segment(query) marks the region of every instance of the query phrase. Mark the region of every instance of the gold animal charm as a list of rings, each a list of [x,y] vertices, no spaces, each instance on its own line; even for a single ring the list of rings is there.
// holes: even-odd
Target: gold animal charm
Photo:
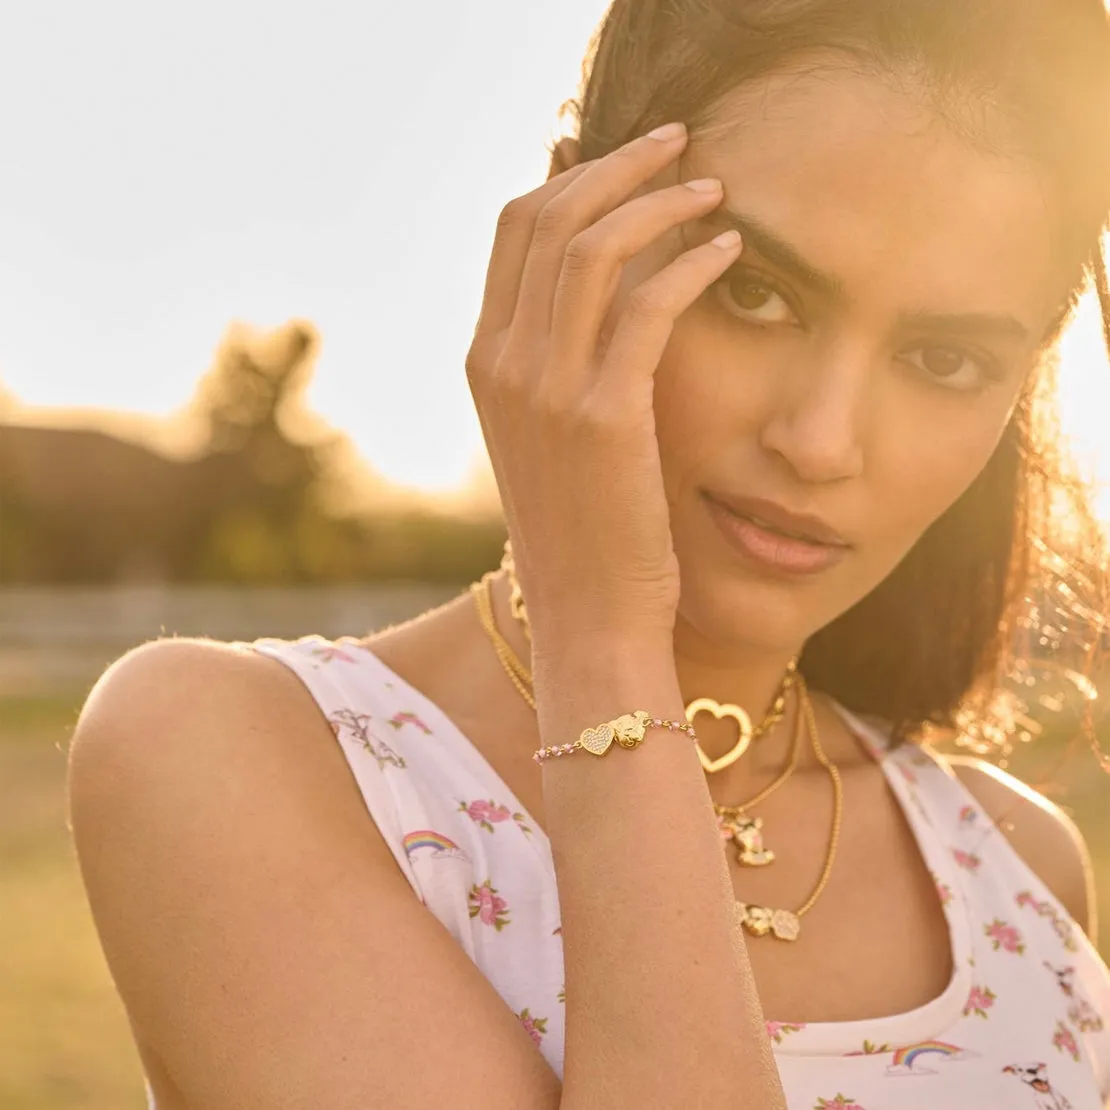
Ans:
[[[756,867],[766,866],[774,861],[775,855],[773,851],[765,847],[762,829],[763,821],[759,818],[739,818],[731,823],[732,839],[737,848],[737,860],[741,865]]]

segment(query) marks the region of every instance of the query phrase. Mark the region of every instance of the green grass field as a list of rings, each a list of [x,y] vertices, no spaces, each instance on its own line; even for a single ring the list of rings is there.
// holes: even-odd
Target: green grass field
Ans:
[[[0,698],[0,1021],[0,1106],[7,1110],[117,1110],[145,1106],[141,1072],[124,1011],[116,995],[92,923],[66,824],[65,785],[66,753],[82,694],[33,700]]]
[[[122,1007],[115,994],[90,917],[66,825],[65,788],[66,753],[82,694],[46,699],[0,699],[0,1062],[0,1106],[5,1110],[116,1110],[145,1106],[139,1065]],[[1098,770],[1092,758],[1081,749],[1058,769],[1059,751],[1048,744],[1025,753],[1014,769],[1033,782],[1042,782],[1051,769],[1058,800],[1071,810],[1088,839],[1100,878],[1103,953],[1110,954],[1110,778]]]

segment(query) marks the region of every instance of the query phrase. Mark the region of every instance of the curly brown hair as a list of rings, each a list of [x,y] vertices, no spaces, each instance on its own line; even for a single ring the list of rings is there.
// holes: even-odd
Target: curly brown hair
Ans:
[[[1110,292],[1103,238],[1110,212],[1110,22],[1101,0],[721,0],[614,0],[589,44],[578,97],[562,107],[575,120],[582,159],[599,158],[660,123],[683,119],[693,133],[708,123],[721,98],[739,85],[785,65],[828,64],[830,54],[915,94],[963,139],[981,148],[1029,159],[1051,175],[1061,200],[1061,246],[1072,267],[1072,285],[995,453],[967,490],[921,537],[894,571],[855,606],[809,638],[800,663],[809,681],[849,708],[890,722],[899,741],[932,725],[981,736],[1009,736],[1030,710],[1023,700],[999,696],[1037,652],[1089,677],[1104,636],[1107,588],[1105,539],[1092,509],[1092,494],[1063,447],[1057,411],[1057,341],[1083,294],[1094,286],[1110,348]]]

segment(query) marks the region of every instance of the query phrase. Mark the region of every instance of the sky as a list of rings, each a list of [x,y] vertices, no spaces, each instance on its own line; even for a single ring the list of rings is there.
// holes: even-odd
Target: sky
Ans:
[[[4,144],[0,213],[0,384],[27,405],[105,408],[169,417],[186,403],[232,319],[267,329],[297,317],[312,321],[323,341],[307,403],[351,439],[387,480],[430,489],[457,487],[486,456],[464,372],[498,212],[506,201],[543,183],[560,103],[575,94],[584,48],[606,5],[600,0],[383,3],[192,0],[183,6],[119,0],[82,3],[9,4],[0,41],[0,115]]]
[[[496,216],[506,201],[541,184],[560,103],[575,93],[583,53],[605,0],[435,2],[431,4],[204,0],[173,6],[118,0],[71,3],[8,5],[0,48],[0,115],[5,143],[0,211],[0,384],[27,405],[171,416],[184,406],[233,320],[268,330],[294,318],[311,320],[323,338],[308,404],[345,433],[384,479],[431,492],[453,489],[485,469],[485,452],[462,366],[477,315]],[[1100,372],[1097,336],[1090,320],[1070,349],[1083,386],[1064,398],[1075,432],[1097,442],[1110,409],[1110,374]]]

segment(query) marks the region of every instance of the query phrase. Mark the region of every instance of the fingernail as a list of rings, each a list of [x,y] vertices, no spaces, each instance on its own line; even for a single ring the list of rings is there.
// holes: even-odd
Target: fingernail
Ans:
[[[731,229],[715,237],[711,242],[716,246],[724,250],[734,250],[741,244],[742,238],[740,232],[734,229]]]
[[[661,126],[654,129],[648,133],[648,137],[664,142],[676,140],[686,134],[686,127],[684,123],[678,122],[673,122]]]
[[[710,178],[692,180],[685,182],[686,187],[697,192],[710,193],[719,192],[722,188],[720,179]]]

